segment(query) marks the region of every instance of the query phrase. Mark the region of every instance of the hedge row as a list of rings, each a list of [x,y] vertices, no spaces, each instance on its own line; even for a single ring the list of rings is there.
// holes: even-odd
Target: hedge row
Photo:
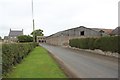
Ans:
[[[92,49],[92,50],[96,49],[100,49],[104,51],[107,51],[116,52],[120,53],[120,48],[119,50],[120,44],[119,40],[120,42],[120,36],[111,36],[113,37],[108,37],[94,38],[87,38],[73,39],[70,40],[69,43],[70,46],[73,47],[84,49]]]
[[[31,36],[27,35],[21,35],[16,38],[18,38],[18,42],[33,42],[33,38]]]
[[[29,52],[38,44],[34,43],[12,43],[10,44],[3,44],[2,47],[2,73],[5,74],[11,70],[13,66],[21,62],[22,59],[29,54]]]

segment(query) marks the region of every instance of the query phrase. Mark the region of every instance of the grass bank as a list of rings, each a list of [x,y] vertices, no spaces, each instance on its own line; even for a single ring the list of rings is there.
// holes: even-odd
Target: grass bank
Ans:
[[[57,63],[50,57],[48,53],[44,48],[40,47],[36,47],[21,63],[22,64],[19,64],[14,68],[12,72],[11,71],[7,77],[8,78],[66,78],[66,76],[63,72],[59,67]]]

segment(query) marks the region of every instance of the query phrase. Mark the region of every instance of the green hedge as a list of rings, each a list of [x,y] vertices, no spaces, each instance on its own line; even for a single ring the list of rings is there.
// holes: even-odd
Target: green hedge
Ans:
[[[27,35],[21,35],[16,38],[18,38],[18,42],[33,42],[33,38],[31,36]]]
[[[2,73],[5,74],[11,70],[13,66],[21,62],[22,59],[29,54],[29,52],[38,44],[34,43],[15,43],[7,44],[9,43],[5,43],[3,44],[2,45]]]
[[[120,48],[119,50],[120,44],[119,39],[120,41],[120,36],[111,36],[113,37],[108,37],[94,38],[87,38],[73,39],[70,40],[69,43],[70,46],[73,47],[84,49],[100,49],[104,51],[107,51],[116,52],[120,53]]]

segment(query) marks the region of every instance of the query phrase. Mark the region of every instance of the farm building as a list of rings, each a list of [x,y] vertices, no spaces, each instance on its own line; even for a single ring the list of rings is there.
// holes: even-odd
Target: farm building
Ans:
[[[69,42],[70,39],[76,38],[80,38],[93,37],[110,36],[109,35],[109,34],[104,31],[105,30],[94,28],[87,28],[83,26],[79,26],[81,27],[78,27],[66,30],[58,32],[47,37],[46,38],[46,43],[52,44],[55,45],[63,45],[67,46]]]
[[[45,38],[47,37],[44,36],[37,36],[37,43],[41,43],[42,41],[42,43],[46,42]]]

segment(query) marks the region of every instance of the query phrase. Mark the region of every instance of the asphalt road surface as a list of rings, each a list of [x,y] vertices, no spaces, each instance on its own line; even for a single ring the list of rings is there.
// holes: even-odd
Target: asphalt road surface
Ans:
[[[70,67],[72,71],[74,71],[75,74],[81,78],[118,78],[118,59],[105,56],[97,54],[92,53],[85,51],[72,50],[72,49],[60,47],[58,46],[54,46],[46,44],[40,44],[41,46],[45,48],[54,55],[58,57],[66,64]]]

